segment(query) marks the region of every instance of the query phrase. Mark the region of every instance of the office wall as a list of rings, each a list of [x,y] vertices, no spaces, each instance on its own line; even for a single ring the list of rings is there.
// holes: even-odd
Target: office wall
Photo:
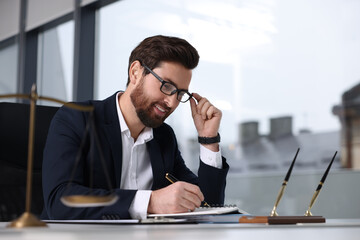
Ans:
[[[17,34],[19,26],[19,20],[20,4],[20,0],[4,0],[0,1],[0,41],[1,41],[16,34]]]
[[[72,12],[74,8],[74,0],[28,0],[27,19],[26,30],[28,31]],[[0,0],[0,41],[8,38],[13,36],[18,33],[19,25],[20,4],[20,0]],[[82,0],[80,5],[84,6],[98,0]]]

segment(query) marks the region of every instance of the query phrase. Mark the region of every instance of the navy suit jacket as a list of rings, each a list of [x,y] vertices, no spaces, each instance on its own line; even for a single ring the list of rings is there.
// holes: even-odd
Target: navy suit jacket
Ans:
[[[54,117],[50,126],[46,144],[44,149],[42,173],[44,204],[44,208],[41,219],[100,219],[108,217],[123,218],[130,218],[128,210],[133,200],[136,190],[130,190],[120,189],[122,161],[122,146],[121,133],[116,106],[116,93],[103,101],[88,101],[80,104],[87,105],[93,105],[95,109],[93,115],[96,125],[96,130],[101,146],[101,150],[104,157],[105,163],[100,160],[99,150],[91,139],[95,135],[90,133],[90,137],[86,138],[80,160],[75,167],[75,159],[85,133],[86,124],[89,119],[89,113],[73,110],[66,107],[61,107]],[[153,183],[152,190],[160,189],[170,184],[164,177],[167,172],[171,173],[180,180],[199,185],[208,203],[217,204],[223,204],[227,173],[229,167],[223,157],[223,169],[218,169],[200,162],[198,177],[186,167],[179,151],[175,135],[171,127],[164,123],[160,127],[153,129],[154,138],[147,143],[153,174]],[[60,200],[64,193],[68,195],[89,194],[104,195],[110,193],[109,185],[103,167],[104,163],[110,179],[111,186],[120,199],[112,206],[85,208],[75,208],[64,206]]]

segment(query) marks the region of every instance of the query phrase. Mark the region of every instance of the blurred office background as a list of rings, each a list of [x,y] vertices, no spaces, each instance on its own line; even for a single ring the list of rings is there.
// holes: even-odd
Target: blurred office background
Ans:
[[[106,98],[116,91],[126,89],[128,57],[132,49],[146,37],[157,34],[178,36],[186,39],[198,49],[200,56],[200,64],[194,71],[190,91],[199,93],[208,98],[224,112],[220,131],[222,152],[230,164],[226,202],[236,204],[248,212],[261,215],[269,214],[284,177],[297,149],[301,149],[286,191],[278,209],[279,215],[303,215],[316,187],[335,152],[339,151],[327,180],[313,209],[313,214],[333,218],[360,218],[360,171],[360,67],[360,0],[171,0],[0,0],[0,94],[11,93],[29,93],[32,83],[36,83],[40,95],[53,97],[68,101]],[[175,130],[183,156],[189,167],[196,171],[198,164],[197,134],[193,125],[188,104],[182,104],[167,121]],[[48,101],[38,104],[51,105]]]

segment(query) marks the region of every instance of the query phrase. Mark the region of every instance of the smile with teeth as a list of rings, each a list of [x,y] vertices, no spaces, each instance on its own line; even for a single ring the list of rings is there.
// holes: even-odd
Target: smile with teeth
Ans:
[[[165,109],[160,106],[156,104],[155,106],[160,112],[164,113],[167,111]]]

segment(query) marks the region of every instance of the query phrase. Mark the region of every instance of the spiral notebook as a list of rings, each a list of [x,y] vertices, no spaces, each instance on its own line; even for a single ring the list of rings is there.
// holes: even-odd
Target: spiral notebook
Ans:
[[[212,215],[233,214],[241,214],[248,215],[250,214],[240,209],[236,206],[224,206],[222,207],[202,207],[198,208],[193,211],[182,213],[162,214],[148,214],[147,217],[151,218],[162,217],[181,218],[185,218],[197,216]]]

